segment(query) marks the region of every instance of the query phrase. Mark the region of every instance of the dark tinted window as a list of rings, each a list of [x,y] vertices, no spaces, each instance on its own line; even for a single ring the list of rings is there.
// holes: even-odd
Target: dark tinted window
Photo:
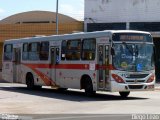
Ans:
[[[62,41],[61,54],[61,60],[65,60],[66,54],[66,52],[67,48],[66,50],[67,43],[65,39],[64,41]]]
[[[80,59],[81,49],[81,40],[69,40],[67,41],[66,52],[66,59],[69,60],[79,60]]]
[[[160,31],[160,22],[131,22],[130,25],[130,29],[132,30],[136,30],[149,31]]]
[[[87,26],[87,31],[90,32],[95,31],[110,30],[122,30],[126,29],[126,23],[88,23]]]
[[[49,42],[41,42],[40,53],[40,60],[48,60],[49,52]]]
[[[28,60],[28,43],[24,43],[23,45],[23,49],[22,58],[24,60]]]
[[[13,45],[9,44],[6,44],[4,47],[4,60],[12,60],[12,58],[13,52],[12,54],[13,49]]]
[[[82,59],[85,60],[94,60],[95,59],[96,47],[96,39],[85,39],[84,41],[83,39],[82,46]]]
[[[29,60],[34,60],[32,61],[36,60],[39,60],[40,44],[41,43],[36,43],[38,42],[34,43],[30,43],[29,46]]]

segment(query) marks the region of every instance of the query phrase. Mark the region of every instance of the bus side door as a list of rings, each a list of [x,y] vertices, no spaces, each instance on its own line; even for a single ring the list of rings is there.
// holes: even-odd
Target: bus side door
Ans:
[[[56,67],[59,63],[59,48],[57,47],[51,47],[50,52],[50,59],[51,65],[50,69],[51,71],[50,72],[50,76],[53,81],[56,82]]]
[[[13,57],[14,55],[13,60],[13,82],[16,83],[21,83],[22,79],[21,81],[21,48],[14,48],[13,51]]]
[[[99,67],[98,72],[99,75],[98,80],[98,88],[104,90],[108,90],[110,89],[109,82],[109,57],[110,51],[109,53],[110,49],[110,45],[100,44],[98,46],[98,53],[97,51],[98,55],[98,67],[99,65],[98,69]]]
[[[2,79],[3,79],[8,82],[11,82],[12,84],[13,80],[13,70],[14,72],[13,67],[13,44],[5,44],[3,50],[4,48],[3,53],[3,61],[2,66],[3,64],[2,69]]]

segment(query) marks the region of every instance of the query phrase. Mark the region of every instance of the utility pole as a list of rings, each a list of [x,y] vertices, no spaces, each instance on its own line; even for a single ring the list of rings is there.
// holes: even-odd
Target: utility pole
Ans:
[[[58,24],[59,20],[58,19],[58,4],[59,0],[57,0],[56,7],[56,33],[58,36],[58,30],[59,32],[58,28]]]

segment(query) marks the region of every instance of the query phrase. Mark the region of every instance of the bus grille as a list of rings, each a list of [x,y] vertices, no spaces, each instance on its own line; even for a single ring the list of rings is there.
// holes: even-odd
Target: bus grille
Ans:
[[[128,85],[129,89],[142,89],[143,87],[143,85]]]
[[[133,80],[126,80],[127,83],[144,83],[146,81],[144,80],[135,80],[137,81]]]
[[[130,75],[125,78],[144,78],[148,76],[150,74],[130,74]]]

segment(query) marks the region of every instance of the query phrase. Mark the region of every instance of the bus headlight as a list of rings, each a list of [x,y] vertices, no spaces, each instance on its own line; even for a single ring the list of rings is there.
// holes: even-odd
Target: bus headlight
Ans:
[[[155,80],[155,76],[156,75],[152,74],[147,81],[147,83],[153,82]]]
[[[113,79],[118,83],[124,83],[124,80],[119,76],[115,74],[112,74]]]

